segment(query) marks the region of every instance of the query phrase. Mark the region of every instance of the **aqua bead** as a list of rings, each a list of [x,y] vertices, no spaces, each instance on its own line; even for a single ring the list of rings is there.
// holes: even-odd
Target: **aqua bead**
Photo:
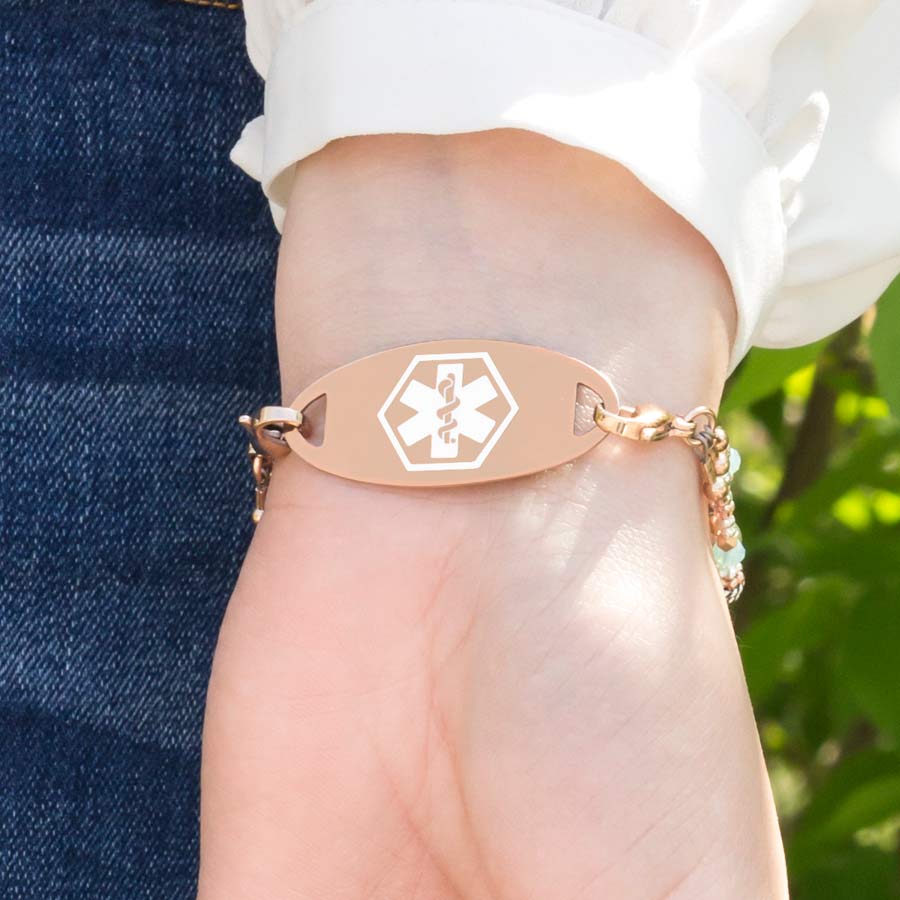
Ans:
[[[729,472],[733,474],[739,470],[741,466],[741,457],[738,451],[733,447],[728,450],[729,466]]]
[[[746,551],[743,543],[739,541],[733,549],[726,551],[717,546],[713,546],[713,555],[717,568],[721,572],[726,572],[734,568],[743,561],[746,555]]]

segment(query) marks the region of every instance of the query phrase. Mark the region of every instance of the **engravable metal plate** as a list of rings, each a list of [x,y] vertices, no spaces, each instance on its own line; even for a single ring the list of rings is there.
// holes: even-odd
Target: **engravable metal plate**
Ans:
[[[558,466],[590,450],[608,435],[598,427],[577,435],[574,423],[578,384],[583,384],[599,395],[608,411],[616,413],[620,406],[613,386],[603,374],[579,360],[543,348],[511,342],[463,339],[427,342],[389,349],[355,361],[330,372],[306,388],[290,405],[300,411],[325,396],[324,438],[319,446],[309,442],[299,430],[286,433],[289,448],[318,469],[353,480],[400,486],[447,486],[492,481],[520,476]]]

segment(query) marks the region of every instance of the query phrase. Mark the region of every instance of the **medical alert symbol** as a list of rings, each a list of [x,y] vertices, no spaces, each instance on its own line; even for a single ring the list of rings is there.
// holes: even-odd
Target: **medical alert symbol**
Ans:
[[[434,470],[477,469],[481,466],[517,412],[519,408],[488,352],[453,354],[420,354],[415,356],[392,390],[378,414],[378,418],[404,466],[409,471]]]

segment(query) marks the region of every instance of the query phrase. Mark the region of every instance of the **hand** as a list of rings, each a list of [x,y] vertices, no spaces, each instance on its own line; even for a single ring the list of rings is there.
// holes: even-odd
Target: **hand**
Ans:
[[[447,490],[408,490],[357,484],[326,475],[291,457],[277,465],[269,502],[223,624],[209,695],[204,745],[201,898],[546,900],[691,898],[778,900],[787,896],[777,823],[731,625],[710,561],[695,459],[676,441],[644,446],[611,438],[573,464],[515,481]],[[539,171],[558,172],[561,153],[574,180],[560,221],[577,224],[585,178],[619,214],[605,241],[644,255],[643,241],[665,245],[687,295],[676,334],[647,314],[651,303],[670,303],[657,286],[672,283],[667,261],[637,269],[623,252],[612,253],[600,272],[583,271],[585,308],[570,284],[571,317],[583,323],[600,279],[632,277],[636,307],[606,309],[598,341],[627,400],[653,400],[683,411],[720,390],[729,304],[715,259],[701,238],[613,164],[530,135],[493,133],[451,142],[452,171],[485,173],[488,144],[513,171],[524,155],[539,186]],[[279,284],[281,298],[303,296],[314,312],[282,304],[279,325],[287,400],[310,376],[342,363],[380,346],[451,335],[432,291],[419,312],[413,293],[361,315],[353,299],[377,292],[377,261],[399,257],[380,246],[354,294],[352,277],[320,304],[338,264],[317,251],[315,235],[296,219],[286,230]],[[357,205],[342,227],[357,228],[369,206],[352,179],[418,208],[433,165],[429,141],[423,171],[407,158],[397,165],[396,142],[379,179],[364,171],[374,152],[369,138],[348,142],[298,173],[299,209],[323,230],[327,209],[342,208],[333,192],[347,190]],[[498,302],[485,311],[476,286],[456,290],[456,316],[474,323],[456,332],[547,342],[546,287],[532,276],[533,306],[519,289],[516,325],[504,329]],[[442,286],[453,244],[431,234],[419,263]],[[666,370],[646,348],[669,338],[695,362],[679,371]],[[466,208],[465,222],[484,221],[487,236],[498,232],[491,213]],[[582,211],[591,228],[609,227],[612,217],[595,208]],[[561,260],[588,259],[563,238]],[[545,207],[537,209],[548,235],[560,231]],[[314,356],[289,353],[299,332]],[[581,332],[561,321],[555,343]],[[337,240],[330,245],[363,247],[362,239]],[[396,138],[414,156],[423,144]],[[383,172],[400,172],[406,192]]]

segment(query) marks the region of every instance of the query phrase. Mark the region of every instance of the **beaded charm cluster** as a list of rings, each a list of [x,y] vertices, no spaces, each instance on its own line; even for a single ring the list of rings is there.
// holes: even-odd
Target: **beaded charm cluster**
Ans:
[[[713,556],[728,602],[732,603],[739,598],[744,588],[745,580],[742,563],[746,552],[741,539],[741,532],[734,515],[735,505],[732,490],[733,475],[740,469],[741,459],[737,450],[729,446],[727,435],[721,427],[715,427],[713,442],[704,465],[704,487],[708,502]]]

